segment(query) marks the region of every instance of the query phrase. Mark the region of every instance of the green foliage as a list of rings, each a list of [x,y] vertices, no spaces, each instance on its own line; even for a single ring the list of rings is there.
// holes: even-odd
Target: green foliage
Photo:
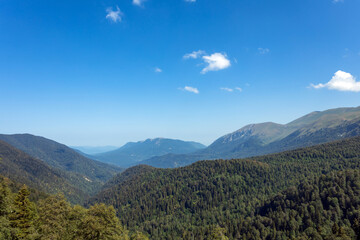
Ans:
[[[6,180],[1,177],[0,178],[0,239],[5,239],[3,240],[11,239],[10,223],[9,218],[9,214],[11,210],[11,198],[10,194],[11,194],[10,190],[7,185],[5,181]]]
[[[34,221],[36,217],[36,213],[34,203],[30,202],[29,197],[30,193],[27,187],[24,185],[17,194],[14,199],[13,208],[11,214],[9,215],[11,226],[16,231],[15,235],[17,239],[35,239],[36,231],[34,227]]]
[[[158,169],[141,166],[128,170],[111,181],[104,190],[91,200],[90,203],[103,202],[114,206],[121,221],[130,230],[138,230],[148,233],[152,239],[207,239],[211,234],[212,226],[217,225],[227,230],[225,235],[232,239],[237,239],[241,237],[251,239],[250,235],[246,237],[240,230],[242,225],[258,213],[257,211],[266,201],[280,192],[292,186],[296,187],[306,179],[311,183],[323,175],[329,174],[335,171],[341,171],[349,169],[360,169],[360,138],[350,139],[312,147],[243,160],[236,159],[232,160],[201,161],[187,167],[174,169]],[[289,219],[289,235],[278,232],[275,225],[268,229],[270,239],[295,237],[300,223],[296,220]],[[316,224],[310,225],[306,228],[300,230],[315,239],[321,237],[318,232]],[[262,235],[262,229],[256,225],[249,225],[246,231],[251,232],[253,239],[259,239]],[[318,205],[309,205],[308,212],[314,212],[315,216],[319,216]],[[339,200],[332,197],[328,200],[335,206]],[[335,188],[335,193],[340,191],[343,185]],[[350,228],[343,228],[342,231],[348,232]],[[327,226],[323,231],[330,231]],[[348,193],[354,194],[354,190]],[[336,209],[341,209],[342,205]],[[339,215],[340,219],[344,215]],[[355,223],[349,219],[350,223]]]
[[[68,233],[69,233],[71,221],[69,221],[70,217],[70,214],[72,210],[70,205],[62,194],[58,194],[49,197],[46,199],[39,201],[38,206],[39,217],[36,224],[40,235],[40,239],[48,239],[59,240],[72,239],[67,237]]]
[[[78,239],[87,240],[98,240],[103,239],[114,240],[127,239],[127,233],[120,224],[119,220],[116,216],[116,212],[112,206],[107,206],[104,204],[97,204],[92,206],[87,210],[87,214],[85,216],[81,221],[77,235]]]
[[[217,226],[213,229],[212,229],[209,239],[210,240],[228,240],[228,237],[224,234],[226,234],[226,229],[222,228],[218,226]]]
[[[261,206],[256,209],[254,216],[246,219],[238,225],[237,230],[242,239],[270,239],[275,235],[287,238],[304,239],[308,238],[313,239],[358,239],[360,236],[359,228],[360,204],[360,170],[349,170],[342,172],[336,172],[321,176],[309,181],[305,180],[297,187],[292,187],[269,199]]]
[[[97,204],[87,209],[78,205],[72,206],[66,200],[63,194],[53,195],[41,200],[35,204],[29,200],[29,191],[26,186],[22,187],[17,194],[11,193],[6,179],[0,177],[0,239],[3,240],[95,240],[126,240],[130,239],[128,231],[121,225],[119,220],[113,207],[102,204]],[[131,239],[142,240],[149,239],[138,231],[136,234],[131,235]]]
[[[146,235],[142,233],[137,231],[138,232],[133,233],[130,237],[130,240],[149,240],[149,239]]]

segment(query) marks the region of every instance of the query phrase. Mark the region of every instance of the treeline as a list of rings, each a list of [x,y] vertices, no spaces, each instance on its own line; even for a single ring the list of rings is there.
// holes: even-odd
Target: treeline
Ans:
[[[145,235],[139,232],[130,233],[121,225],[113,207],[102,204],[95,204],[87,209],[78,205],[72,206],[66,200],[64,196],[60,194],[50,196],[40,200],[36,203],[29,200],[30,191],[25,185],[16,193],[12,193],[9,187],[9,180],[0,176],[0,240],[7,240],[79,240],[142,240],[149,239]]]
[[[304,225],[293,233],[275,225],[256,225],[255,216],[262,216],[258,209],[268,202],[270,198],[290,187],[300,185],[306,180],[311,185],[324,175],[334,172],[352,169],[360,169],[360,137],[313,147],[260,157],[242,160],[237,159],[231,160],[201,161],[187,167],[175,169],[153,169],[146,167],[139,167],[127,170],[124,174],[112,180],[108,187],[91,200],[90,204],[102,202],[114,206],[123,225],[132,230],[138,230],[146,233],[153,239],[207,239],[216,225],[226,229],[225,235],[232,239],[244,238],[253,239],[277,239],[287,239],[293,237],[304,237],[299,233],[310,232],[309,225]],[[252,229],[261,233],[261,229],[266,228],[265,232],[269,231],[270,226],[276,230],[276,234],[262,234],[252,233]],[[336,223],[340,228],[345,225],[339,221],[332,220],[329,224]],[[345,226],[352,226],[354,219],[349,219]],[[353,233],[346,234],[352,238],[358,234],[353,229]],[[341,192],[342,185],[334,189],[335,193]],[[337,219],[347,219],[342,215],[338,215]],[[357,194],[353,201],[359,201]],[[323,230],[318,235],[325,236]],[[354,194],[355,188],[348,192]],[[307,222],[307,217],[300,221]],[[316,223],[313,227],[322,226]],[[312,235],[306,233],[310,239]],[[341,196],[346,197],[347,192]],[[308,204],[306,199],[303,204]]]

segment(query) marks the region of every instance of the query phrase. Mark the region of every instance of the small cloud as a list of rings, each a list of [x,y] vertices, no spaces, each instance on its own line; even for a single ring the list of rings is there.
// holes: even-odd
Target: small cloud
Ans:
[[[133,4],[138,6],[142,6],[143,2],[145,2],[145,0],[133,0],[132,2]]]
[[[232,88],[223,87],[219,89],[221,89],[221,90],[229,92],[234,92],[235,90],[241,92],[243,91],[243,89],[239,87],[235,87],[234,89]]]
[[[312,84],[310,86],[315,89],[326,88],[333,90],[343,91],[360,92],[360,82],[356,82],[356,79],[349,73],[340,70],[338,71],[337,71],[329,82],[324,84],[321,83],[316,85]]]
[[[119,22],[123,21],[122,20],[123,13],[121,11],[117,5],[116,10],[112,10],[114,9],[111,7],[107,8],[106,11],[107,13],[106,18],[114,22],[114,23]]]
[[[333,0],[333,3],[337,3],[342,2],[345,0]]]
[[[351,51],[347,48],[345,48],[344,51],[344,53],[342,57],[344,58],[348,58],[351,54]]]
[[[258,48],[259,55],[260,54],[264,55],[262,54],[268,54],[270,51],[270,49],[266,48]]]
[[[224,87],[220,88],[221,90],[229,92],[233,92],[234,90],[230,88]]]
[[[185,2],[196,2],[196,0],[185,0]]]
[[[157,73],[161,73],[162,71],[163,70],[157,67],[153,70]]]
[[[225,69],[231,66],[231,63],[226,54],[219,53],[215,53],[208,56],[203,56],[202,59],[209,65],[200,72],[203,74],[204,74],[210,71],[218,71],[224,69]]]
[[[185,88],[178,88],[181,90],[191,92],[196,94],[200,94],[199,93],[198,89],[193,87],[187,86],[183,87]]]
[[[197,50],[199,51],[194,51],[191,53],[186,54],[182,57],[185,59],[196,59],[205,54],[206,54],[206,52],[202,50]]]

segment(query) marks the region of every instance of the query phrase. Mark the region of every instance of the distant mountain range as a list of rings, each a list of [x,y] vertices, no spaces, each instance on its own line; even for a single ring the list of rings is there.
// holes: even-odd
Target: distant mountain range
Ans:
[[[119,147],[113,146],[69,146],[73,149],[77,151],[79,151],[85,154],[89,155],[93,154],[97,154],[107,152],[112,151],[118,148]]]
[[[162,138],[157,138],[153,139],[148,139],[144,141],[134,142],[130,142],[119,148],[115,150],[103,153],[92,155],[91,157],[100,161],[116,165],[123,167],[128,167],[136,164],[141,161],[155,156],[159,156],[164,155],[170,153],[178,154],[182,154],[191,153],[206,147],[202,144],[195,142],[190,142],[179,140],[170,139]]]
[[[106,181],[116,174],[122,171],[121,168],[90,159],[83,156],[67,146],[45,138],[28,134],[22,134],[6,135],[0,134],[0,140],[1,140],[26,153],[35,159],[41,160],[53,169],[58,170],[68,182],[77,187],[87,194],[92,194],[98,190]]]
[[[157,156],[140,162],[139,164],[145,164],[156,167],[167,168],[185,166],[199,160],[214,159],[221,159],[241,158],[261,155],[289,150],[301,147],[305,147],[354,136],[360,135],[360,107],[355,108],[341,108],[333,109],[321,112],[313,112],[287,124],[280,124],[269,122],[257,124],[250,124],[234,132],[219,138],[206,148],[190,154],[169,154],[161,156]]]

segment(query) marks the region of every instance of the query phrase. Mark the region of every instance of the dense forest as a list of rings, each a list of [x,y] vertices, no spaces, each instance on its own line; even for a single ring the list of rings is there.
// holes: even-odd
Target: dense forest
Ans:
[[[129,232],[121,225],[113,207],[102,204],[96,204],[86,209],[78,205],[73,206],[68,202],[62,194],[52,195],[34,202],[30,201],[30,192],[26,185],[22,186],[17,193],[13,193],[8,185],[12,185],[11,180],[0,176],[0,240],[46,240],[98,240],[102,239],[111,240],[145,240],[149,237],[139,232]]]
[[[347,236],[354,240],[359,234],[356,225],[358,203],[360,199],[358,188],[359,172],[345,172],[351,169],[360,169],[360,138],[358,137],[312,147],[248,159],[201,161],[186,167],[174,169],[159,169],[143,166],[132,168],[119,175],[106,185],[105,189],[89,201],[89,203],[105,203],[114,206],[121,221],[128,229],[145,232],[153,239],[208,239],[214,228],[220,227],[230,239],[262,239],[315,238],[324,239]],[[293,229],[281,221],[285,219],[295,219],[297,223]],[[338,179],[345,179],[345,183],[334,185]],[[295,205],[303,206],[304,209],[292,209]],[[282,196],[284,203],[275,201]],[[294,195],[286,195],[286,188]],[[318,219],[312,215],[314,210]],[[302,198],[308,195],[312,198]],[[275,219],[280,216],[285,216],[280,219]],[[333,226],[335,230],[329,233]],[[280,207],[274,207],[277,203]]]
[[[201,161],[186,167],[171,169],[160,169],[144,165],[129,168],[109,181],[103,186],[103,190],[82,205],[74,205],[77,192],[57,170],[51,168],[43,162],[24,153],[0,141],[1,154],[0,159],[0,213],[0,239],[8,240],[27,239],[37,240],[44,239],[210,239],[360,239],[360,136],[326,144],[258,157],[243,159]]]
[[[347,170],[320,176],[311,180],[305,180],[296,187],[291,187],[268,200],[255,210],[255,215],[242,220],[237,226],[237,230],[233,229],[229,229],[229,234],[236,238],[247,239],[360,239],[360,170]]]

